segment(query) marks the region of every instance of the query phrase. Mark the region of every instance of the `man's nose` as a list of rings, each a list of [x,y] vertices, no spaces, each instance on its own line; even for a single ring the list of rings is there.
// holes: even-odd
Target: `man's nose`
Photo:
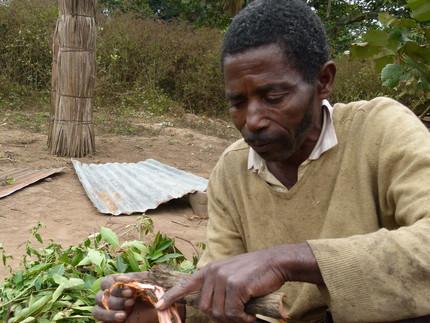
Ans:
[[[254,101],[250,101],[247,109],[246,124],[249,131],[256,132],[268,127],[270,122],[267,116],[267,111],[263,103],[256,100],[252,100]]]

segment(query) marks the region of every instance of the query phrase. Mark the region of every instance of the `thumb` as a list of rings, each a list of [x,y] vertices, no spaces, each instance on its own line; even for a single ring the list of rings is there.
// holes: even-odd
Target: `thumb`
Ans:
[[[180,299],[187,295],[192,293],[196,293],[200,291],[203,283],[203,275],[202,271],[199,271],[190,276],[186,277],[178,284],[169,289],[157,303],[154,307],[158,310],[164,310],[166,309]]]

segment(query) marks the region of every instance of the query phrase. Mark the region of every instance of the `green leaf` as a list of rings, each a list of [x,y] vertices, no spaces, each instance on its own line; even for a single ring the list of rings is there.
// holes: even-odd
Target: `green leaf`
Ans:
[[[58,274],[54,273],[52,278],[54,279],[55,283],[57,283],[59,285],[67,283],[68,279],[65,277],[61,276]]]
[[[372,57],[378,53],[379,49],[379,48],[372,46],[371,46],[367,43],[359,43],[351,46],[350,50],[352,59],[353,58],[367,58]]]
[[[413,42],[409,41],[411,42],[406,42],[402,48],[401,48],[400,52],[403,53],[411,58],[417,63],[422,63],[430,65],[430,49],[419,46],[417,43]]]
[[[36,232],[35,237],[41,244],[43,244],[43,241],[39,233],[37,233]]]
[[[49,263],[43,263],[36,265],[28,269],[26,273],[25,273],[28,277],[28,275],[32,275],[40,272],[51,266],[51,264]]]
[[[115,259],[115,264],[116,268],[119,273],[124,273],[126,271],[127,267],[124,262],[122,257],[121,256],[117,256]]]
[[[377,73],[381,73],[381,72],[386,65],[389,64],[393,63],[393,59],[394,60],[392,56],[384,56],[379,58],[378,58],[374,60],[375,66],[375,71],[376,69]]]
[[[178,269],[180,270],[178,271],[189,271],[194,269],[195,268],[192,262],[188,260],[183,260],[185,261],[182,261]]]
[[[12,280],[15,285],[19,285],[18,284],[22,283],[23,279],[23,271],[20,269],[17,273],[13,275]]]
[[[84,258],[77,264],[75,265],[77,266],[87,266],[92,264],[92,261],[91,260],[88,256]]]
[[[41,288],[41,284],[42,280],[39,276],[34,282],[34,287],[36,291],[39,291]]]
[[[48,295],[45,295],[33,303],[27,308],[20,312],[20,318],[28,317],[34,314],[36,314],[48,303],[52,296],[52,294]]]
[[[131,250],[129,249],[125,252],[127,260],[132,270],[133,271],[138,272],[139,270],[139,264],[135,257],[136,253],[135,253]],[[139,256],[141,256],[140,254]]]
[[[137,249],[141,251],[142,252],[146,253],[150,250],[149,249],[142,241],[132,240],[134,241],[128,241],[124,242],[121,246],[121,249],[124,249],[128,247],[132,247]]]
[[[88,253],[87,257],[91,260],[92,263],[100,267],[102,267],[103,262],[104,264],[105,259],[104,255],[100,252],[93,249],[88,249]]]
[[[430,2],[427,0],[409,0],[407,6],[405,6],[411,8],[412,11],[411,16],[417,20],[421,22],[430,21]]]
[[[173,254],[167,254],[161,257],[156,260],[156,263],[161,263],[166,262],[172,259],[180,257],[184,257],[183,256],[182,254],[175,253]]]
[[[162,251],[166,249],[172,245],[174,241],[170,239],[163,241],[159,244],[156,247],[156,251]]]
[[[71,277],[65,284],[64,287],[66,289],[79,289],[79,290],[84,288],[85,287],[85,283],[82,279],[78,278]]]
[[[148,255],[151,260],[155,260],[159,258],[163,255],[162,251],[156,250],[158,251],[155,251],[152,255]]]
[[[62,294],[65,288],[65,283],[63,283],[59,285],[52,295],[52,298],[47,305],[47,306],[49,310],[52,306]]]
[[[79,248],[75,250],[75,254],[73,258],[72,257],[71,265],[74,266],[79,266],[79,265],[82,261],[84,258],[84,251],[81,249]]]
[[[104,277],[100,277],[96,280],[95,280],[90,289],[94,292],[96,293],[97,292],[101,289],[100,286],[101,282],[103,278]]]
[[[84,276],[85,287],[86,289],[90,289],[92,285],[93,285],[96,280],[97,279],[93,276],[88,274]]]
[[[53,278],[53,275],[56,274],[62,276],[64,273],[64,267],[63,263],[52,268],[48,271],[48,276],[51,278]]]
[[[147,271],[150,267],[148,260],[145,258],[144,258],[139,265],[139,271]]]
[[[368,43],[371,46],[378,46],[383,47],[387,45],[389,37],[389,35],[387,32],[380,30],[368,30],[364,36],[364,38]]]
[[[389,26],[398,21],[398,18],[395,17],[391,15],[387,12],[380,12],[378,15],[378,20],[384,25]]]
[[[119,247],[119,240],[117,235],[110,229],[105,227],[101,227],[100,229],[100,233],[103,239],[111,245],[115,247]]]
[[[401,76],[402,70],[403,72],[403,67],[399,65],[395,64],[388,64],[382,71],[381,77],[383,85],[392,88],[396,87],[400,82]]]
[[[84,242],[84,246],[88,248],[89,246],[90,248],[91,242],[91,241],[88,237]]]

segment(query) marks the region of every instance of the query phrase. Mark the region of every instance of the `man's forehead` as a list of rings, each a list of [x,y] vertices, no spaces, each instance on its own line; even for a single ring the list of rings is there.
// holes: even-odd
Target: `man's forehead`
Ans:
[[[248,49],[236,53],[228,54],[226,55],[224,59],[224,64],[229,60],[243,57],[255,54],[271,51],[276,54],[279,55],[283,55],[283,52],[280,45],[276,43],[268,43],[270,44],[265,44],[260,46],[248,48]]]

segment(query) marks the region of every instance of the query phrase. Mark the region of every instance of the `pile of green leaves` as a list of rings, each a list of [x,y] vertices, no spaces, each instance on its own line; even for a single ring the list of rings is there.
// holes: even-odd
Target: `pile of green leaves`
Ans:
[[[95,321],[91,314],[92,309],[95,303],[95,295],[100,289],[100,282],[104,276],[116,273],[123,273],[148,270],[155,265],[164,264],[173,269],[185,272],[192,272],[195,268],[193,262],[185,259],[182,253],[175,248],[173,240],[159,233],[155,237],[149,244],[137,240],[120,243],[117,234],[108,228],[102,227],[100,232],[89,237],[81,244],[65,248],[51,240],[46,246],[36,249],[27,240],[26,249],[26,254],[23,258],[23,268],[11,273],[10,277],[0,284],[0,321],[9,323],[18,322],[37,322],[42,323],[62,321],[87,322]],[[38,231],[43,224],[39,223],[30,232],[43,246],[43,241]],[[142,235],[152,231],[152,220],[142,231],[142,226],[135,226]],[[10,256],[6,254],[0,242],[3,263],[6,267],[7,260]],[[148,217],[141,218],[148,223]]]

